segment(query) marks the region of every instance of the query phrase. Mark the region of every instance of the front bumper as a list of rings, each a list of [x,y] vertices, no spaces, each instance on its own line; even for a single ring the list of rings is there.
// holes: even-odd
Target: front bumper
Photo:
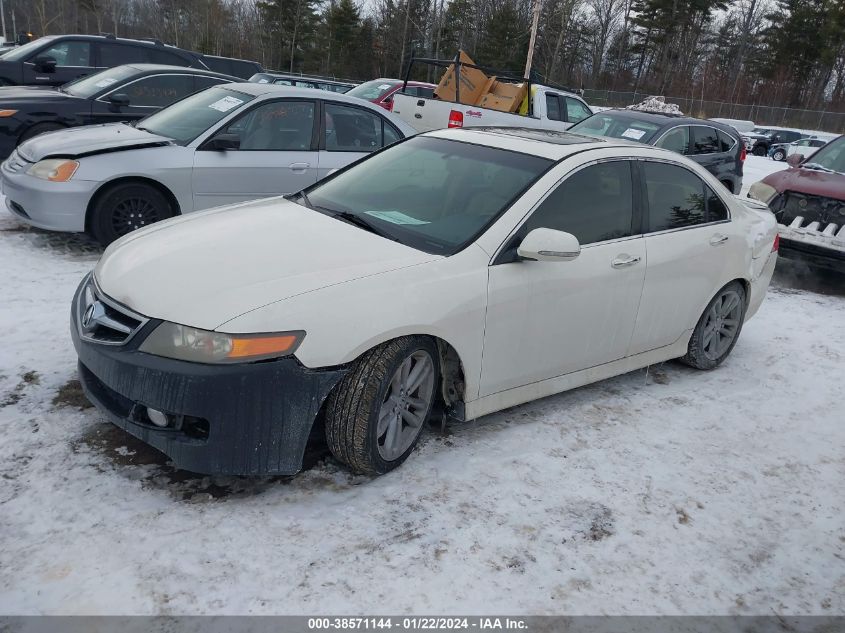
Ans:
[[[174,360],[139,352],[137,347],[159,322],[152,319],[125,345],[107,345],[91,342],[81,337],[77,319],[81,285],[76,294],[71,312],[71,333],[78,356],[80,381],[88,399],[116,425],[169,456],[178,468],[206,474],[254,475],[265,474],[291,475],[299,471],[313,424],[327,395],[347,371],[343,368],[312,370],[305,368],[292,356],[273,361],[232,365],[211,365]],[[146,414],[147,407],[166,413],[173,422],[166,428],[157,427]]]
[[[84,232],[88,205],[99,183],[93,181],[77,180],[72,179],[64,183],[46,181],[26,174],[26,170],[32,165],[28,163],[14,171],[9,163],[17,155],[14,154],[0,166],[0,178],[2,178],[2,191],[6,198],[6,207],[11,214],[34,227],[50,230],[72,232]]]

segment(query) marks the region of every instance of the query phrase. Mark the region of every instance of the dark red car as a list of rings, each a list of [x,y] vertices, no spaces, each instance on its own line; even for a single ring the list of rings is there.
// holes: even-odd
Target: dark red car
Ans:
[[[350,96],[354,96],[374,103],[390,111],[393,109],[393,94],[402,89],[403,81],[398,79],[379,78],[361,84],[351,89],[346,94]],[[404,92],[408,95],[432,98],[437,85],[423,82],[409,81]]]
[[[806,159],[800,154],[790,155],[787,160],[790,169],[773,173],[751,186],[748,196],[766,203],[778,220],[781,240],[780,251],[781,256],[798,259],[818,267],[845,272],[845,136],[840,136],[823,147]]]

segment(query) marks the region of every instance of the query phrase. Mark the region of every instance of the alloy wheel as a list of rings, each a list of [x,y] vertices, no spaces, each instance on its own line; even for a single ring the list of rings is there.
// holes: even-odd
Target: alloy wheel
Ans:
[[[714,361],[719,359],[730,347],[738,334],[741,323],[742,313],[742,299],[735,290],[727,290],[716,299],[708,313],[704,327],[702,343],[705,356],[709,359]]]
[[[427,351],[419,350],[409,355],[399,366],[391,379],[379,412],[376,436],[379,455],[386,461],[392,461],[400,457],[415,441],[429,410],[434,394],[435,369],[433,360]]]

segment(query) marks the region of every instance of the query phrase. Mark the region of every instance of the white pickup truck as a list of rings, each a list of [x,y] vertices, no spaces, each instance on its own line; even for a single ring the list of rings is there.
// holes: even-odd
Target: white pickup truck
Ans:
[[[443,128],[488,126],[537,128],[541,129],[564,130],[593,114],[592,110],[580,97],[573,93],[537,84],[531,84],[528,110],[527,114],[513,113],[432,98],[427,98],[403,94],[401,90],[394,95],[392,111],[420,133]]]

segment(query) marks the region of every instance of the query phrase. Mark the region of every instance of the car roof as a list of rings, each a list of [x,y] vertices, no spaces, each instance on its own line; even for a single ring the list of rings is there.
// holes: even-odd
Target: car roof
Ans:
[[[181,74],[186,73],[207,76],[230,79],[236,82],[242,82],[241,78],[236,77],[201,68],[188,67],[159,64],[134,63],[123,65],[142,72],[178,73]]]
[[[112,35],[71,34],[70,34],[60,34],[56,35],[46,35],[32,41],[45,40],[52,40],[62,38],[69,38],[96,41],[138,44],[158,48],[164,48],[179,52],[196,57],[202,57],[201,53],[197,53],[155,40],[119,37]]]
[[[268,76],[274,78],[286,79],[317,83],[325,83],[339,85],[354,85],[353,81],[345,81],[305,75],[288,74],[272,71],[261,71],[254,74]]]
[[[732,135],[741,134],[734,127],[717,121],[686,116],[681,116],[665,113],[617,108],[615,108],[595,113],[600,115],[609,113],[622,115],[633,120],[645,121],[654,123],[663,127],[672,127],[682,125],[702,125],[714,128]]]

